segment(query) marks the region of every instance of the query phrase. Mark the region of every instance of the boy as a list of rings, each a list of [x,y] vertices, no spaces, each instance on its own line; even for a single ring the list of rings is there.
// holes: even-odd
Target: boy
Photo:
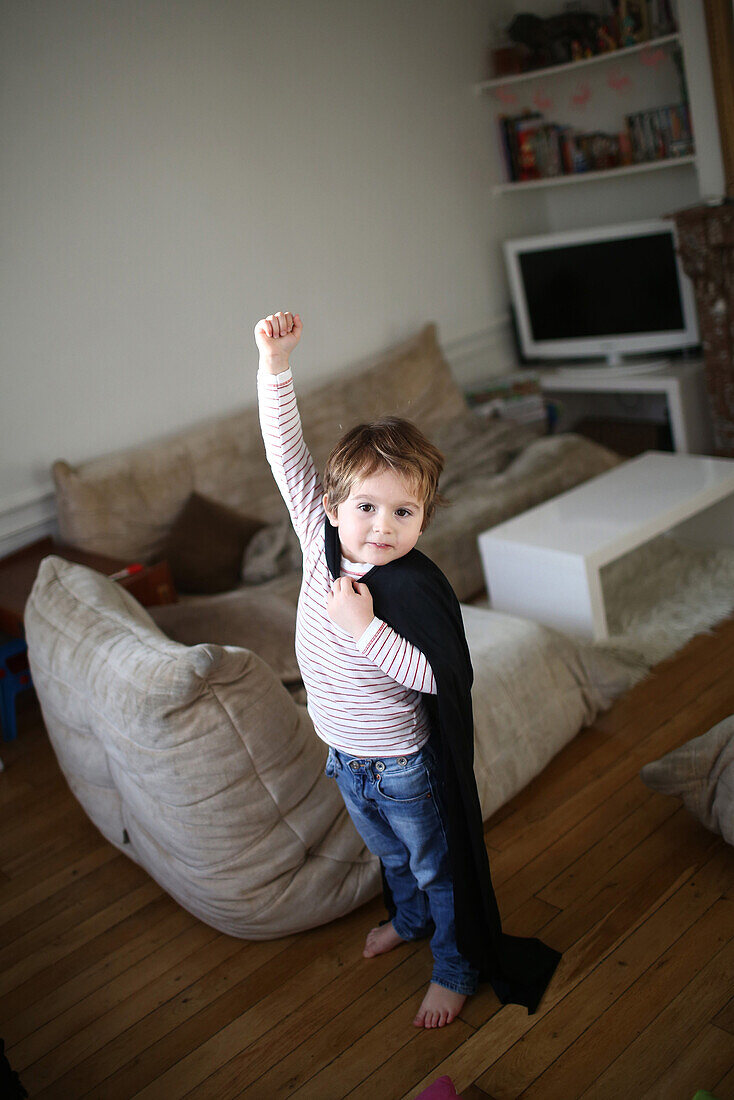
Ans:
[[[539,941],[502,934],[490,878],[473,767],[472,670],[458,602],[442,572],[414,547],[434,512],[443,462],[440,452],[409,422],[390,417],[351,429],[334,447],[325,466],[323,487],[302,437],[288,357],[302,335],[301,317],[282,311],[259,320],[253,333],[260,353],[258,396],[265,451],[303,549],[303,577],[297,617],[296,651],[316,732],[329,746],[326,774],[334,777],[357,830],[380,861],[385,901],[391,920],[369,931],[363,954],[368,958],[429,934],[434,963],[431,983],[413,1022],[421,1028],[449,1025],[482,979],[490,980],[503,1003],[517,1000],[533,1012],[561,955]]]

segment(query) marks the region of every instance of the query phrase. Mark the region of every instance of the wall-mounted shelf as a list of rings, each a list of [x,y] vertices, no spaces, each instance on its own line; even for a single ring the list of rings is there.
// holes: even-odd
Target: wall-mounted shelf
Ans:
[[[679,32],[674,32],[590,57],[484,81],[474,86],[477,93],[494,92],[496,117],[506,177],[492,188],[496,196],[619,178],[658,170],[695,167],[696,159],[690,128]],[[644,64],[633,65],[634,77],[622,72],[619,84],[612,83],[615,68],[599,69],[606,62],[623,62],[633,57]],[[576,83],[578,93],[572,90],[578,70],[591,67],[587,80]],[[508,106],[531,98],[536,111],[528,103],[522,112],[508,110]],[[538,83],[546,79],[557,87],[559,100]],[[587,114],[585,105],[593,99],[593,106]],[[549,107],[555,117],[545,117]],[[673,79],[677,70],[677,89]]]
[[[680,42],[680,35],[676,32],[630,46],[605,52],[589,57],[552,66],[535,69],[520,73],[490,79],[474,85],[475,94],[480,95],[495,88],[567,72],[591,65],[626,57],[641,51]]]
[[[596,171],[572,173],[532,180],[508,182],[493,186],[493,194],[507,193],[526,190],[589,182],[594,180],[609,179],[654,170],[694,165],[696,160],[695,154],[658,160],[642,162],[630,165]]]

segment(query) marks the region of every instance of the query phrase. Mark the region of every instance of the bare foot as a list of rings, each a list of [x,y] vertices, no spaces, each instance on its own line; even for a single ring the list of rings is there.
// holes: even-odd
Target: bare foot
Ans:
[[[415,1026],[428,1028],[444,1026],[451,1023],[461,1010],[467,997],[435,983],[431,982],[418,1012],[413,1022]]]
[[[386,924],[374,928],[368,933],[365,946],[363,953],[363,957],[373,957],[380,954],[385,953],[400,944],[406,942],[395,931],[391,920]]]

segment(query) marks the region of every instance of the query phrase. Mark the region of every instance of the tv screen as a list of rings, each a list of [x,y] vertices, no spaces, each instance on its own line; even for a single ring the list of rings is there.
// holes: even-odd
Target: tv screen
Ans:
[[[584,337],[600,337],[634,333],[666,332],[685,329],[672,237],[668,232],[637,238],[625,238],[526,252],[519,257],[533,338],[537,341]]]
[[[620,356],[695,346],[699,341],[693,292],[678,260],[673,223],[662,221],[651,221],[618,226],[609,226],[507,241],[504,250],[521,347],[525,357],[565,359],[602,357],[612,364],[620,361]]]

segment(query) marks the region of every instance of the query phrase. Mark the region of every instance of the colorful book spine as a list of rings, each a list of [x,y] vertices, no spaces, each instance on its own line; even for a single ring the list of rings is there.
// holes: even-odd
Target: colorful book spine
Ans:
[[[693,137],[690,122],[690,116],[687,104],[681,103],[626,115],[626,124],[634,162],[641,162],[673,157],[689,155],[694,151]]]

